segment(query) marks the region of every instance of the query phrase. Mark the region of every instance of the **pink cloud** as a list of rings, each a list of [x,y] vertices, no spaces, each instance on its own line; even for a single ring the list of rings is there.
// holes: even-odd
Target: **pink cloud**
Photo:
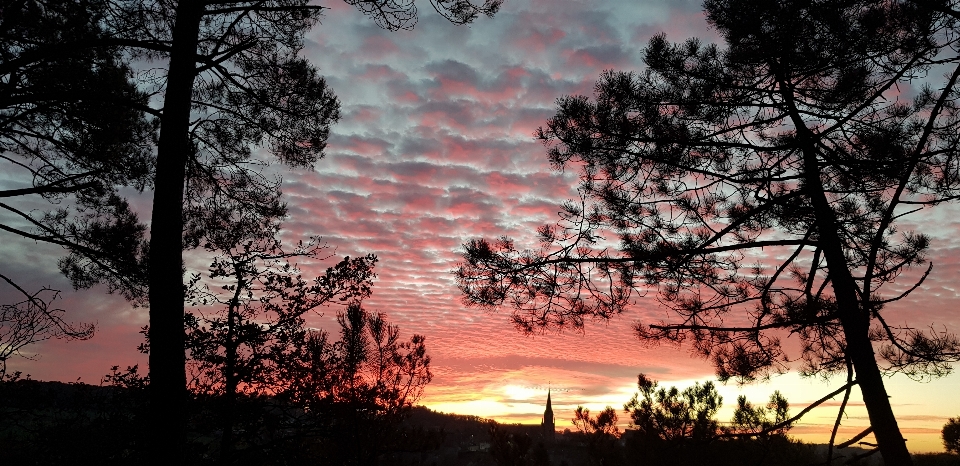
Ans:
[[[366,37],[360,47],[359,52],[368,57],[374,59],[379,59],[397,53],[401,50],[395,42],[389,37],[383,34],[374,34]]]
[[[567,35],[564,31],[558,28],[551,27],[547,29],[523,28],[512,37],[511,45],[521,50],[525,53],[543,53],[547,48],[556,44]]]
[[[620,69],[627,65],[626,60],[626,54],[621,50],[619,46],[611,45],[565,50],[563,54],[566,59],[570,67],[585,67],[598,73],[604,70],[615,69]]]

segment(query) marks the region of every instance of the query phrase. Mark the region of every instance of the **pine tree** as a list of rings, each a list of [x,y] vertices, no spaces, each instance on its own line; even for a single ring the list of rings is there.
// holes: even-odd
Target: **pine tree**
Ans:
[[[635,325],[641,342],[689,343],[694,353],[715,363],[720,380],[750,381],[796,367],[807,375],[850,371],[850,380],[834,395],[858,384],[886,465],[912,464],[883,385],[882,373],[900,371],[916,377],[945,375],[960,356],[960,340],[950,333],[890,323],[883,315],[923,282],[934,266],[925,258],[932,239],[920,232],[902,231],[898,223],[910,214],[960,197],[957,85],[960,60],[948,52],[955,43],[955,21],[938,2],[845,1],[833,2],[706,1],[707,19],[725,40],[725,48],[694,40],[673,44],[662,35],[652,38],[645,52],[645,72],[605,72],[597,84],[595,97],[569,96],[558,100],[558,112],[538,133],[555,167],[579,167],[581,200],[566,205],[559,225],[540,228],[541,249],[522,251],[510,239],[470,241],[456,275],[467,303],[491,309],[505,304],[514,307],[514,323],[525,332],[584,325],[586,318],[610,319],[630,308],[638,297],[651,292],[670,313],[670,320]],[[898,97],[892,90],[921,78],[930,79],[945,71],[947,77],[934,87],[921,87],[913,99]],[[790,355],[780,341],[785,337],[799,339],[799,353]]]

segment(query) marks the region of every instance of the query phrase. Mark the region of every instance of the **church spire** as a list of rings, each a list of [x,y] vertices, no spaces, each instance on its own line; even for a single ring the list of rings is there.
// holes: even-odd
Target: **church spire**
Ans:
[[[548,395],[544,414],[541,426],[543,437],[548,441],[552,441],[555,436],[555,427],[554,414],[552,408],[550,389],[548,387]]]

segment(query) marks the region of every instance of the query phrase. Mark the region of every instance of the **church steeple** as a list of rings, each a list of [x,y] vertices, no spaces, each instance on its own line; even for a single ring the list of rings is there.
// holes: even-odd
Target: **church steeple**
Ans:
[[[542,421],[541,428],[542,426],[542,434],[545,439],[552,440],[555,436],[555,427],[554,414],[552,409],[551,396],[550,390],[548,388],[548,395],[546,403],[546,407]]]

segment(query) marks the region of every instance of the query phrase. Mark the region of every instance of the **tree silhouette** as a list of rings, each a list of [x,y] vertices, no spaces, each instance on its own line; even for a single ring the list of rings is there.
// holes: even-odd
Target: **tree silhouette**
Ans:
[[[781,460],[788,460],[794,445],[785,435],[798,417],[789,417],[789,403],[779,392],[775,392],[765,406],[755,406],[743,396],[739,396],[733,418],[727,426],[722,426],[716,417],[722,404],[722,399],[712,382],[698,383],[684,389],[660,387],[658,382],[641,373],[638,377],[638,391],[624,407],[631,418],[630,426],[623,437],[631,448],[632,454],[648,462],[672,464],[694,464],[707,463],[724,464],[728,461],[738,464],[756,459],[761,462],[769,455],[779,456]]]
[[[48,3],[27,0],[3,2],[0,26],[0,169],[19,184],[0,191],[0,207],[9,215],[0,230],[32,240],[59,245],[69,251],[58,266],[77,289],[104,282],[110,290],[138,303],[146,299],[145,228],[117,191],[123,186],[143,190],[152,183],[154,126],[143,112],[149,95],[137,89],[118,45],[105,43],[110,33],[102,24],[110,3],[102,0]],[[46,212],[32,211],[28,206],[41,198],[61,206]]]
[[[603,465],[613,465],[622,463],[622,458],[618,443],[621,433],[617,426],[618,418],[616,410],[609,406],[592,417],[589,409],[578,406],[574,413],[574,417],[571,421],[580,433],[586,436],[588,450],[596,463]]]
[[[950,418],[944,426],[942,430],[942,438],[945,450],[955,454],[960,454],[960,417],[956,418]]]
[[[643,374],[638,374],[638,391],[624,407],[631,415],[631,426],[643,437],[660,439],[669,443],[677,444],[686,441],[705,442],[715,438],[721,429],[715,416],[722,405],[722,398],[717,392],[712,382],[705,382],[702,386],[698,383],[681,391],[675,387],[665,388]]]
[[[955,199],[960,193],[957,128],[958,60],[947,52],[954,44],[954,20],[930,7],[938,2],[820,2],[706,1],[707,19],[726,41],[725,49],[691,40],[673,44],[659,34],[646,47],[644,73],[605,72],[597,84],[595,97],[569,96],[558,100],[558,112],[538,133],[555,167],[576,166],[580,171],[580,200],[566,204],[559,225],[540,228],[541,249],[522,251],[510,239],[470,241],[456,274],[467,303],[488,308],[512,305],[514,323],[523,331],[582,326],[588,318],[608,319],[628,309],[638,296],[653,292],[671,317],[667,321],[636,324],[637,335],[643,342],[691,343],[693,352],[714,362],[720,380],[749,381],[789,369],[796,360],[806,375],[856,371],[840,392],[858,384],[886,464],[912,463],[883,386],[882,372],[903,372],[915,377],[945,375],[960,355],[960,341],[944,329],[922,329],[889,321],[883,313],[918,287],[933,268],[924,255],[931,243],[925,234],[900,230],[899,223],[910,214]],[[910,100],[892,90],[936,73],[947,70],[938,87],[924,87]],[[799,353],[790,356],[780,339],[799,339]],[[911,267],[926,264],[925,272]]]
[[[308,414],[306,426],[321,442],[319,458],[332,464],[357,465],[372,464],[378,456],[393,448],[405,448],[399,444],[403,435],[400,424],[432,378],[430,358],[426,353],[425,338],[415,334],[407,341],[400,341],[398,327],[388,323],[386,316],[380,312],[369,313],[356,301],[338,314],[340,340],[334,341],[323,331],[300,332],[301,339],[292,346],[279,378],[278,399],[298,407]]]
[[[255,166],[265,160],[253,157],[252,147],[266,147],[279,161],[294,167],[310,167],[322,156],[330,125],[339,119],[339,104],[316,69],[300,56],[304,32],[319,21],[323,6],[309,4],[307,0],[215,1],[113,0],[110,17],[104,19],[114,33],[106,43],[121,43],[133,58],[165,62],[158,76],[144,76],[143,86],[152,86],[162,105],[159,133],[150,238],[149,270],[151,407],[154,418],[154,458],[161,463],[178,463],[183,435],[185,384],[182,273],[184,246],[199,246],[208,232],[194,217],[210,219],[202,212],[209,207],[231,204],[274,218],[284,213],[276,183],[270,183]],[[347,1],[391,31],[414,26],[418,12],[413,1]],[[480,6],[465,0],[431,0],[431,5],[447,19],[464,25],[481,14],[494,15],[501,0],[488,0]]]
[[[630,414],[630,428],[625,435],[634,454],[653,464],[685,464],[684,458],[691,454],[698,458],[712,440],[716,439],[721,432],[720,425],[715,416],[722,405],[722,398],[717,392],[712,382],[698,383],[681,391],[675,387],[660,387],[658,382],[641,373],[638,377],[638,390],[623,409]]]
[[[785,436],[787,431],[793,426],[789,419],[789,403],[778,390],[771,395],[769,402],[764,406],[755,406],[747,400],[746,396],[740,395],[737,400],[737,406],[735,410],[730,430],[738,434],[757,434],[764,437],[769,436]]]
[[[613,408],[608,406],[594,417],[590,416],[590,410],[579,405],[574,413],[574,417],[571,421],[578,430],[583,433],[589,435],[619,437],[620,432],[617,426],[618,417],[616,412]]]
[[[186,345],[190,378],[188,386],[193,393],[215,398],[220,405],[221,423],[220,453],[223,464],[232,464],[239,398],[271,396],[283,385],[280,365],[287,364],[292,351],[303,351],[295,345],[305,345],[304,315],[328,303],[360,300],[370,294],[376,257],[346,258],[312,281],[305,280],[292,260],[323,260],[326,247],[315,242],[298,244],[294,249],[286,252],[276,237],[279,225],[262,225],[257,236],[234,245],[215,258],[210,267],[206,283],[202,284],[202,275],[192,276],[187,294],[188,301],[199,309],[186,315]],[[212,289],[210,284],[223,283]],[[215,289],[226,291],[223,295]]]
[[[423,336],[415,335],[408,341],[400,341],[399,327],[389,324],[384,314],[366,312],[359,303],[371,294],[375,256],[343,259],[314,280],[305,280],[296,261],[316,262],[330,258],[326,247],[315,240],[286,250],[277,238],[280,226],[268,218],[257,225],[254,215],[231,223],[234,233],[211,235],[218,244],[232,244],[214,259],[205,278],[198,273],[191,278],[186,297],[195,309],[185,319],[190,391],[208,403],[218,419],[215,430],[219,432],[219,455],[221,464],[261,464],[278,449],[287,452],[302,450],[298,461],[327,461],[337,464],[367,464],[393,445],[402,419],[432,377]],[[305,316],[331,303],[346,306],[337,316],[341,336],[335,341],[324,331],[307,328]],[[235,452],[238,445],[245,445],[242,457]],[[285,460],[275,456],[268,461],[281,463]]]

